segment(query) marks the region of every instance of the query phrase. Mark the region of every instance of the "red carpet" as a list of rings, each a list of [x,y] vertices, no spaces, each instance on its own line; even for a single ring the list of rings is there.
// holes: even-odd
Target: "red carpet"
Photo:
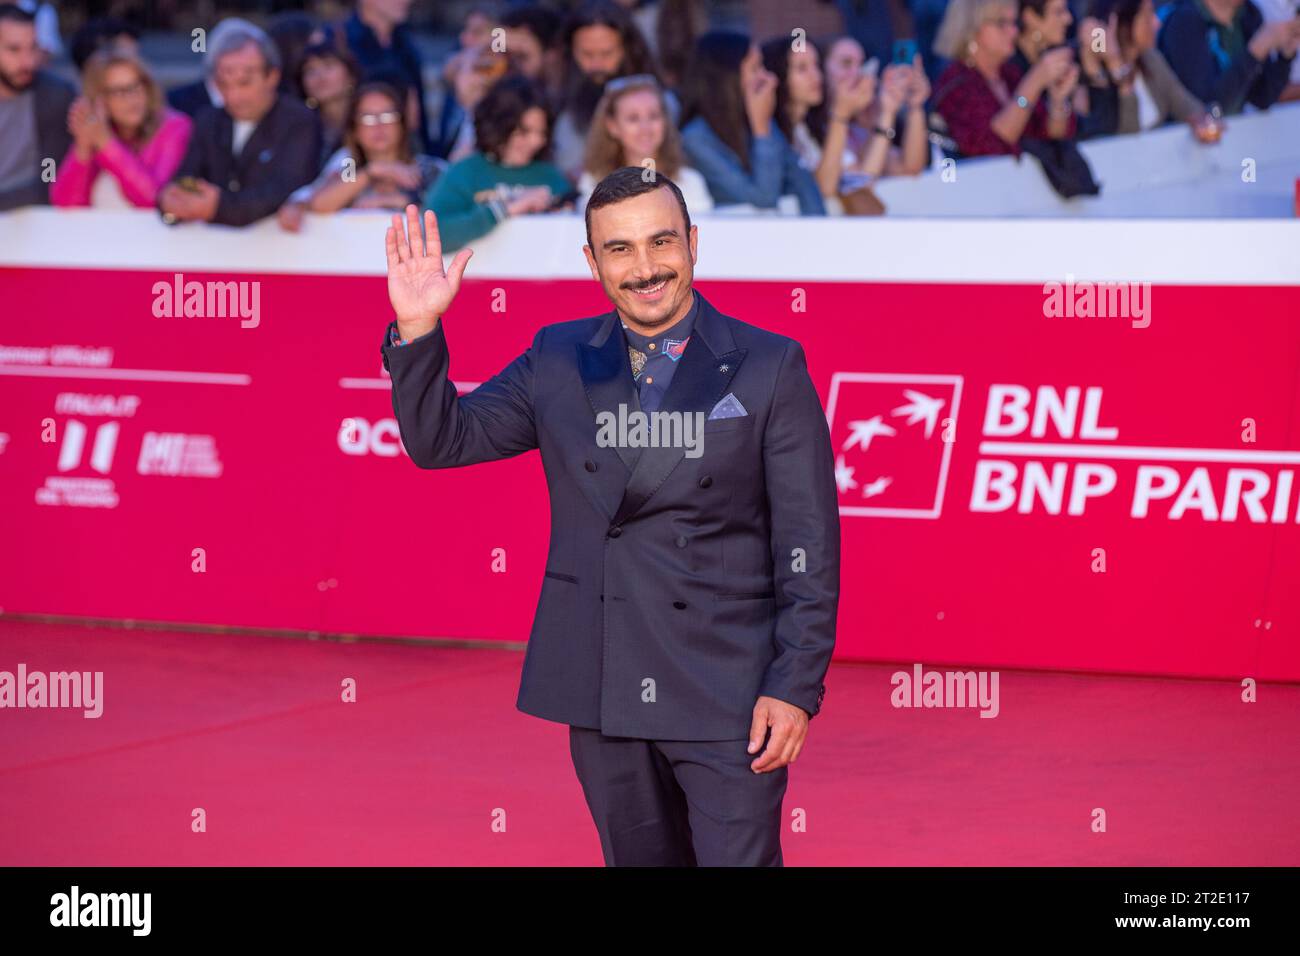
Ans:
[[[104,716],[86,720],[80,710],[0,709],[0,865],[601,865],[599,844],[571,764],[565,727],[522,715],[513,707],[522,656],[519,652],[98,628],[0,621],[0,671],[103,671]],[[835,665],[828,676],[826,704],[792,773],[784,811],[805,810],[808,831],[783,836],[787,865],[1300,865],[1300,686],[1262,685],[1258,703],[1244,704],[1236,684],[1002,671],[999,717],[981,720],[975,710],[893,709],[889,675],[909,665]],[[356,679],[357,703],[340,702],[341,681]],[[206,810],[207,833],[191,833],[191,811]],[[1108,833],[1092,833],[1091,813],[1105,808]],[[501,809],[507,832],[492,832]]]

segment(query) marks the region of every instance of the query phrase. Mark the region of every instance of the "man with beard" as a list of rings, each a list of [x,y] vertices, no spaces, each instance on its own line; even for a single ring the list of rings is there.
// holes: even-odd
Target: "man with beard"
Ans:
[[[646,74],[656,76],[657,68],[644,37],[623,7],[608,0],[594,0],[578,9],[566,23],[561,39],[565,61],[560,104],[552,137],[553,160],[573,182],[582,174],[587,135],[594,112],[608,81],[617,77]],[[680,105],[671,92],[665,92],[670,122],[676,124]]]
[[[0,4],[0,211],[33,204],[49,204],[49,176],[43,173],[49,168],[56,176],[58,170],[44,161],[60,161],[72,145],[67,126],[68,111],[76,95],[73,87],[39,69],[41,54],[38,48],[34,17],[13,3]]]
[[[606,865],[781,866],[782,809],[789,771],[821,706],[835,637],[840,543],[834,460],[825,416],[798,342],[727,316],[692,288],[698,236],[679,188],[666,177],[627,165],[598,183],[586,207],[586,262],[614,308],[603,315],[546,325],[512,364],[462,398],[451,376],[444,322],[472,251],[461,250],[444,272],[437,218],[426,211],[423,238],[414,205],[387,232],[388,291],[394,314],[381,349],[403,444],[416,466],[436,470],[502,459],[539,449],[550,496],[550,548],[522,673],[517,709],[568,726],[571,757],[599,835]],[[630,409],[642,418],[703,421],[698,443],[610,438],[604,426]],[[396,570],[413,599],[437,605],[436,569]],[[438,508],[510,507],[510,503],[442,500]],[[471,320],[458,334],[496,334]]]

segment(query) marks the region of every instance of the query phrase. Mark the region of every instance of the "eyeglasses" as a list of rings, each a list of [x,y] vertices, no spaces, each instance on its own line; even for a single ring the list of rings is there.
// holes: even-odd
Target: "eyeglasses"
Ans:
[[[605,93],[614,93],[631,86],[648,85],[658,89],[659,85],[658,79],[652,74],[643,74],[645,73],[614,78],[607,81],[603,89]]]
[[[104,87],[103,92],[104,96],[108,98],[124,98],[134,96],[144,91],[144,85],[141,81],[137,80],[134,82],[125,86],[115,87]]]
[[[361,126],[368,126],[387,125],[400,122],[401,118],[401,113],[397,111],[386,111],[381,113],[363,113],[358,116],[358,121]]]
[[[1004,29],[1017,26],[1017,19],[1014,17],[991,17],[983,22]]]

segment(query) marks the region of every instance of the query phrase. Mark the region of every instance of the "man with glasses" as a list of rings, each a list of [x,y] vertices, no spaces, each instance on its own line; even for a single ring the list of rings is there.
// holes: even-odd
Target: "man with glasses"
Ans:
[[[279,93],[280,67],[278,49],[265,33],[251,24],[222,32],[212,48],[213,77],[222,97],[223,107],[203,109],[196,119],[193,137],[175,181],[160,192],[158,205],[167,222],[202,221],[241,226],[274,214],[294,191],[315,177],[320,156],[322,134],[317,114],[294,99]]]

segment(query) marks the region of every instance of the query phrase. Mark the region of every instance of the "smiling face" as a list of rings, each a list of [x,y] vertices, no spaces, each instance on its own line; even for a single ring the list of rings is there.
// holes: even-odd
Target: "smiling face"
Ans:
[[[594,278],[600,282],[607,296],[628,326],[646,335],[675,323],[689,311],[692,299],[693,270],[696,259],[697,228],[691,225],[689,235],[675,195],[667,186],[655,189],[591,211],[591,244],[583,248]]]
[[[666,122],[659,95],[649,88],[631,91],[619,97],[607,122],[608,133],[623,146],[625,164],[630,165],[641,165],[643,160],[656,158],[663,143],[666,129]]]

